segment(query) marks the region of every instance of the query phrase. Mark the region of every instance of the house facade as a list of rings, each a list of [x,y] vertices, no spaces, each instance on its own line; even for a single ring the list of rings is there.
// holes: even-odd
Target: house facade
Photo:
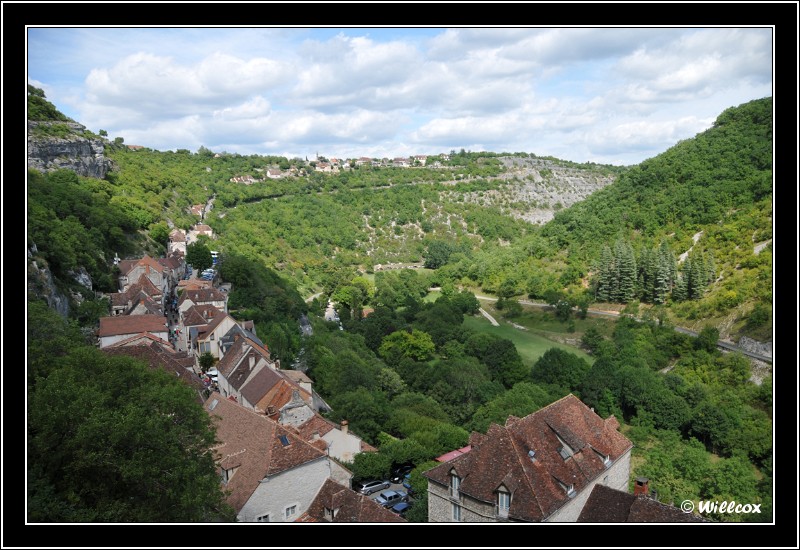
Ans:
[[[632,443],[618,431],[619,424],[613,416],[603,420],[576,397],[571,394],[524,418],[509,417],[504,426],[492,424],[485,435],[473,432],[468,450],[424,473],[429,480],[429,522],[575,522],[595,485],[600,484],[622,491],[626,490],[630,472],[630,457]]]

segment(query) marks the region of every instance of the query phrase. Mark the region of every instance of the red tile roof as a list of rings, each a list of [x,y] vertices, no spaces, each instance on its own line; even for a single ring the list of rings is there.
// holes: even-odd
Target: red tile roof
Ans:
[[[212,319],[223,314],[223,312],[214,306],[210,305],[196,305],[190,307],[183,311],[181,321],[184,326],[196,326],[207,325],[211,319]]]
[[[648,496],[631,494],[599,484],[594,487],[581,512],[576,522],[587,523],[671,523],[704,522],[704,519],[691,513],[686,513],[680,508],[659,502]]]
[[[384,523],[389,522],[404,523],[405,519],[378,504],[373,500],[329,478],[324,484],[311,504],[305,514],[309,518],[302,521],[310,521],[330,523]]]
[[[230,400],[223,398],[218,392],[214,392],[205,402],[204,407],[213,420],[217,428],[217,438],[221,442],[215,449],[218,462],[225,469],[238,468],[223,489],[230,492],[227,501],[239,513],[263,478],[273,476],[314,460],[326,458],[326,454],[304,441],[291,430],[285,428],[263,415],[254,412]],[[284,446],[280,440],[280,436],[286,436],[290,444]]]
[[[607,469],[603,458],[608,455],[612,464],[632,448],[631,442],[616,429],[616,421],[602,419],[576,397],[571,394],[520,420],[510,416],[505,426],[491,425],[485,436],[480,434],[470,437],[471,450],[424,473],[431,481],[447,486],[452,469],[461,479],[460,489],[463,494],[482,502],[493,503],[498,487],[505,486],[513,495],[509,512],[509,518],[525,521],[543,521],[571,499],[564,488],[572,486],[577,494]],[[562,446],[569,455],[566,459],[561,455]]]
[[[441,462],[446,462],[455,458],[470,451],[472,446],[468,445],[461,448],[444,454],[440,456],[435,458],[436,461]]]
[[[208,288],[185,289],[181,296],[180,302],[181,304],[186,301],[189,300],[198,305],[218,301],[225,302],[227,295],[212,287]]]
[[[169,235],[170,240],[173,242],[186,242],[186,237],[183,231],[178,229],[174,229]]]
[[[163,316],[153,315],[135,315],[131,316],[123,315],[118,316],[106,317],[100,318],[100,326],[98,332],[98,337],[112,336],[130,334],[137,334],[143,332],[166,332],[165,319]]]

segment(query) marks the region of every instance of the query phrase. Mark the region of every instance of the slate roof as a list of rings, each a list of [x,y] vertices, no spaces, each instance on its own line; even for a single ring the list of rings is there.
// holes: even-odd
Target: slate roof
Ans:
[[[230,492],[227,501],[238,513],[250,498],[262,479],[285,472],[308,462],[326,457],[325,453],[304,441],[294,433],[265,416],[254,412],[230,400],[223,398],[218,392],[214,392],[204,403],[204,408],[211,417],[217,428],[217,438],[221,443],[214,449],[218,464],[225,469],[238,468],[223,489]],[[290,445],[283,445],[279,436],[285,436]]]
[[[471,450],[424,473],[432,481],[448,487],[451,469],[461,478],[460,492],[472,498],[487,503],[494,503],[497,489],[502,485],[512,493],[509,518],[525,521],[542,522],[570,500],[566,488],[572,486],[577,494],[607,469],[604,458],[609,455],[611,465],[632,448],[631,442],[617,430],[618,424],[613,417],[603,420],[576,397],[571,394],[523,418],[509,417],[504,427],[493,423],[485,434],[476,434],[470,437]],[[565,446],[569,456],[565,459],[560,452]],[[529,452],[534,452],[534,460],[530,457]]]
[[[298,521],[307,522],[336,523],[376,523],[395,522],[406,523],[405,519],[378,504],[367,496],[356,492],[349,488],[329,478],[325,482],[305,513],[306,518],[298,518]],[[336,511],[334,517],[326,516],[325,509]]]
[[[684,523],[705,522],[703,518],[684,512],[680,508],[662,503],[648,496],[631,494],[598,484],[594,488],[586,502],[577,521],[584,523]]]
[[[100,324],[97,335],[101,337],[129,334],[136,334],[144,332],[166,332],[165,319],[163,316],[153,315],[148,314],[146,315],[134,315],[132,316],[124,315],[105,317],[100,318]]]

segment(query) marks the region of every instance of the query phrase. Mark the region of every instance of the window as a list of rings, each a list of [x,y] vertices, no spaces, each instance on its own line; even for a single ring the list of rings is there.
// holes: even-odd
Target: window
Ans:
[[[288,506],[285,510],[285,516],[287,519],[291,517],[296,514],[297,509],[296,505]]]
[[[268,522],[270,521],[269,517],[270,518],[269,514],[265,514],[267,515],[258,516],[256,519],[257,522]]]
[[[460,487],[460,479],[455,473],[451,473],[450,496],[457,498],[461,495],[459,493]]]
[[[237,468],[231,468],[229,469],[222,469],[222,480],[224,484],[227,484],[233,476]]]
[[[567,488],[567,496],[571,498],[575,496],[576,493],[574,489],[574,485],[572,484],[570,484]]]
[[[509,512],[510,504],[510,493],[503,491],[498,492],[497,509],[497,514],[500,516],[507,517]]]
[[[461,521],[461,506],[457,504],[453,503],[452,506],[452,517],[453,521],[457,522]]]
[[[213,340],[215,339],[215,336],[213,332],[210,336],[210,340],[214,341]]]

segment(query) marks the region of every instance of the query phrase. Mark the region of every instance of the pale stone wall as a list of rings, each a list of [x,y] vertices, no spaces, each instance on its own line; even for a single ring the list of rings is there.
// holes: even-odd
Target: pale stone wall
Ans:
[[[594,486],[598,484],[604,485],[621,491],[628,492],[628,484],[630,473],[630,450],[614,462],[610,467],[591,482],[585,488],[566,504],[546,519],[545,522],[576,522]]]
[[[453,522],[453,515],[452,506],[454,502],[461,506],[461,522],[492,522],[497,521],[494,503],[485,503],[463,495],[458,499],[451,497],[448,486],[443,486],[431,480],[428,485],[428,522]],[[630,473],[630,449],[612,464],[571,500],[543,521],[548,522],[576,522],[594,486],[600,484],[622,491],[627,492]]]
[[[259,516],[269,515],[271,522],[291,522],[295,520],[306,511],[324,483],[331,474],[330,460],[326,457],[321,458],[269,477],[261,481],[246,504],[242,508],[237,516],[239,522],[255,522]],[[287,518],[286,513],[286,507],[295,506],[295,513]]]
[[[351,462],[356,454],[360,453],[361,445],[361,440],[357,437],[350,433],[345,434],[340,429],[333,429],[321,437],[328,443],[329,449],[329,454],[339,460],[346,462]]]

